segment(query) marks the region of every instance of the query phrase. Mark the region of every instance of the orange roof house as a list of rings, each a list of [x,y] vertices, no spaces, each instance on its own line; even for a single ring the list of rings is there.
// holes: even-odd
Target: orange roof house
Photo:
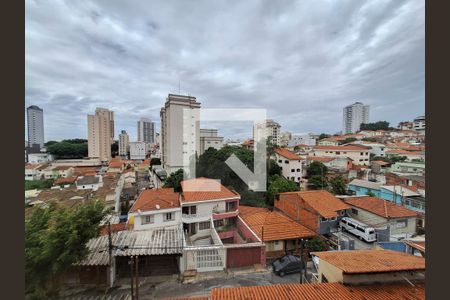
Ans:
[[[307,238],[317,235],[315,232],[292,220],[278,211],[270,211],[269,209],[246,206],[241,205],[239,209],[239,214],[245,222],[261,240],[265,242],[294,239]]]
[[[408,283],[384,284],[378,284],[359,286],[346,286],[339,283],[321,283],[317,284],[311,283],[305,284],[291,283],[289,284],[280,284],[257,286],[246,286],[222,288],[216,288],[212,289],[210,299],[213,300],[240,300],[244,299],[261,300],[289,300],[293,299],[300,300],[334,300],[338,299],[343,300],[425,300],[425,285],[421,283],[412,286]]]
[[[401,206],[389,201],[375,197],[355,197],[344,201],[351,206],[359,208],[387,219],[398,218],[417,217],[418,213],[414,211]]]
[[[202,177],[198,178],[185,180],[181,182],[182,195],[181,200],[183,202],[193,202],[208,201],[219,200],[236,199],[240,199],[240,195],[238,193],[231,190],[220,184],[217,180]]]
[[[353,274],[378,273],[400,271],[425,270],[425,259],[420,257],[397,251],[389,250],[350,250],[348,251],[338,251],[312,252],[311,254],[318,257],[322,260],[326,261],[340,269],[345,273]]]
[[[275,200],[275,208],[281,211],[292,219],[312,230],[321,234],[329,233],[330,228],[337,226],[338,217],[339,218],[344,215],[345,210],[350,209],[350,206],[327,191],[323,190],[315,190],[311,191],[291,192],[280,193],[278,199]]]
[[[174,192],[173,188],[162,188],[160,189],[151,189],[145,190],[141,193],[136,201],[131,208],[129,212],[132,213],[140,211],[142,212],[147,211],[163,209],[180,207],[180,203],[179,198],[180,197],[179,193]]]
[[[275,153],[289,160],[302,160],[302,158],[296,154],[292,152],[285,148],[277,148],[273,151],[275,151]]]

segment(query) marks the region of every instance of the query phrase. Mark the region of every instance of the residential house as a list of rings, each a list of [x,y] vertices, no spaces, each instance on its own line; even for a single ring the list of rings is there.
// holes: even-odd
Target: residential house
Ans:
[[[111,160],[108,165],[108,169],[107,172],[110,173],[119,173],[123,171],[124,167],[124,163],[119,156]]]
[[[134,226],[134,230],[142,230],[159,227],[181,225],[181,211],[179,198],[181,194],[174,192],[173,188],[163,188],[161,189],[149,189],[142,191],[138,198],[130,209],[128,217],[128,222]]]
[[[347,157],[327,157],[311,156],[307,156],[306,159],[306,165],[309,166],[311,162],[316,161],[323,163],[326,167],[330,169],[343,170],[348,170],[352,168],[353,164],[353,160]]]
[[[353,192],[354,194],[358,196],[362,196],[372,194],[373,196],[380,197],[380,192],[382,184],[378,182],[376,182],[365,180],[357,179],[353,179],[352,181],[348,183],[348,190]]]
[[[301,181],[303,170],[303,159],[297,155],[284,148],[275,149],[274,157],[276,162],[281,169],[283,177],[298,183]]]
[[[339,251],[317,252],[312,252],[313,260],[318,261],[318,271],[317,280],[319,283],[328,282],[335,282],[347,285],[360,285],[378,283],[383,283],[383,284],[409,281],[410,282],[423,282],[425,278],[425,258],[390,250],[352,250],[350,251]],[[386,299],[392,299],[390,296]]]
[[[352,159],[354,165],[369,165],[370,157],[370,148],[360,145],[348,145],[344,146],[316,146],[314,149],[313,156],[326,157],[347,157]]]
[[[384,173],[389,171],[389,167],[391,166],[391,163],[380,160],[375,160],[377,161],[371,161],[371,168],[372,172],[377,173]]]
[[[76,188],[79,189],[91,189],[94,191],[98,190],[99,188],[103,186],[103,180],[101,175],[91,175],[89,176],[81,176],[77,178],[76,183]]]
[[[33,164],[45,163],[52,162],[54,159],[53,155],[52,155],[48,153],[29,153],[28,156],[28,160],[27,158],[28,163]]]
[[[39,180],[41,177],[41,173],[40,175],[39,166],[40,168],[41,164],[26,164],[25,167],[25,180],[31,181],[32,180]]]
[[[40,175],[45,179],[56,179],[60,177],[64,177],[64,178],[72,176],[74,172],[74,168],[69,166],[60,166],[50,165],[42,169],[40,169]]]
[[[312,191],[288,192],[280,193],[275,202],[274,207],[307,228],[312,230],[317,233],[322,234],[328,234],[336,229],[340,220],[346,213],[347,210],[351,207],[327,191],[323,190],[314,190]]]
[[[266,208],[253,207],[240,205],[239,210],[239,214],[243,220],[258,237],[265,243],[266,257],[270,259],[279,257],[287,253],[295,254],[299,254],[299,247],[301,239],[307,239],[317,235],[315,232],[296,222],[278,211],[271,211]]]
[[[416,230],[418,213],[389,201],[375,197],[357,197],[353,198],[348,198],[345,202],[351,206],[351,210],[348,212],[349,216],[375,228],[388,227],[389,237],[392,240],[397,240],[400,238],[407,238],[416,233]],[[383,240],[387,240],[388,237],[383,237]]]
[[[413,300],[425,300],[425,284],[419,283],[412,285],[406,282],[402,283],[386,284],[377,284],[354,286],[348,286],[338,283],[306,283],[302,284],[298,283],[280,284],[256,286],[246,286],[219,288],[212,289],[209,297],[200,298],[194,298],[198,300],[203,299],[220,300],[224,299],[235,300],[243,299],[262,300],[289,300],[293,299],[300,300],[325,300],[348,299],[379,299],[404,300],[408,299]]]
[[[355,141],[350,144],[350,145],[353,144],[362,145],[370,148],[369,151],[374,157],[385,157],[386,155],[385,151],[386,151],[387,146],[384,144],[375,142],[363,141]]]
[[[410,161],[409,162],[417,160],[420,161],[424,161],[425,159],[425,154],[421,151],[410,151],[399,149],[387,149],[386,151],[386,155],[388,158],[395,157],[406,157],[406,161]]]
[[[150,172],[150,177],[153,183],[154,188],[160,188],[162,187],[164,182],[167,177],[167,172],[163,168],[161,165],[153,165]]]
[[[254,141],[253,139],[249,139],[249,140],[244,141],[241,145],[242,148],[250,150],[253,150],[254,146]]]
[[[425,162],[397,162],[391,166],[390,171],[390,172],[407,173],[411,173],[420,175],[421,174],[425,174],[426,167],[425,166]]]
[[[333,137],[328,137],[330,138],[325,138],[317,141],[317,145],[322,146],[338,146],[339,144],[338,140],[337,140]]]

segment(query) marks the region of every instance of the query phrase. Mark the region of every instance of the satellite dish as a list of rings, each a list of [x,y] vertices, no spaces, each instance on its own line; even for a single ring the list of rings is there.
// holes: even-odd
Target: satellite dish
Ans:
[[[157,203],[156,205],[156,209],[158,209],[159,211],[160,207]]]

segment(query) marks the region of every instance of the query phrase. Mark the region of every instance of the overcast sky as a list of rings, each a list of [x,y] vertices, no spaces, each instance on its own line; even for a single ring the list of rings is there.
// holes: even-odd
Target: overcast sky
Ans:
[[[159,124],[159,112],[168,93],[177,93],[181,81],[181,93],[195,96],[204,108],[266,108],[268,115],[280,123],[283,130],[294,132],[336,133],[342,129],[342,108],[356,101],[370,104],[370,121],[387,120],[395,127],[399,121],[408,120],[423,114],[425,109],[424,80],[424,0],[326,1],[130,1],[50,1],[26,0],[25,61],[26,92],[25,105],[37,105],[44,109],[45,139],[87,138],[87,113],[93,113],[97,106],[112,109],[115,113],[116,137],[122,128],[128,131],[131,140],[136,140],[136,122],[141,117],[150,118]],[[218,131],[226,137],[246,136],[251,130],[240,130],[233,126],[221,126]]]

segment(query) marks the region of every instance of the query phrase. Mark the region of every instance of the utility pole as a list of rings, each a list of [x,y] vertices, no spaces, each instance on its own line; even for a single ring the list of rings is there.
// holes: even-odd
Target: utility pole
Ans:
[[[300,282],[302,285],[303,281],[303,264],[304,260],[303,255],[303,239],[301,239],[300,242]]]
[[[133,300],[135,299],[134,294],[134,287],[133,289],[134,281],[134,277],[133,272],[134,262],[133,257],[132,255],[129,263],[130,265],[130,271],[131,287],[131,299]]]
[[[136,284],[136,295],[135,299],[138,300],[139,298],[139,281],[138,264],[138,256],[136,256],[135,259],[136,260],[135,264]]]

